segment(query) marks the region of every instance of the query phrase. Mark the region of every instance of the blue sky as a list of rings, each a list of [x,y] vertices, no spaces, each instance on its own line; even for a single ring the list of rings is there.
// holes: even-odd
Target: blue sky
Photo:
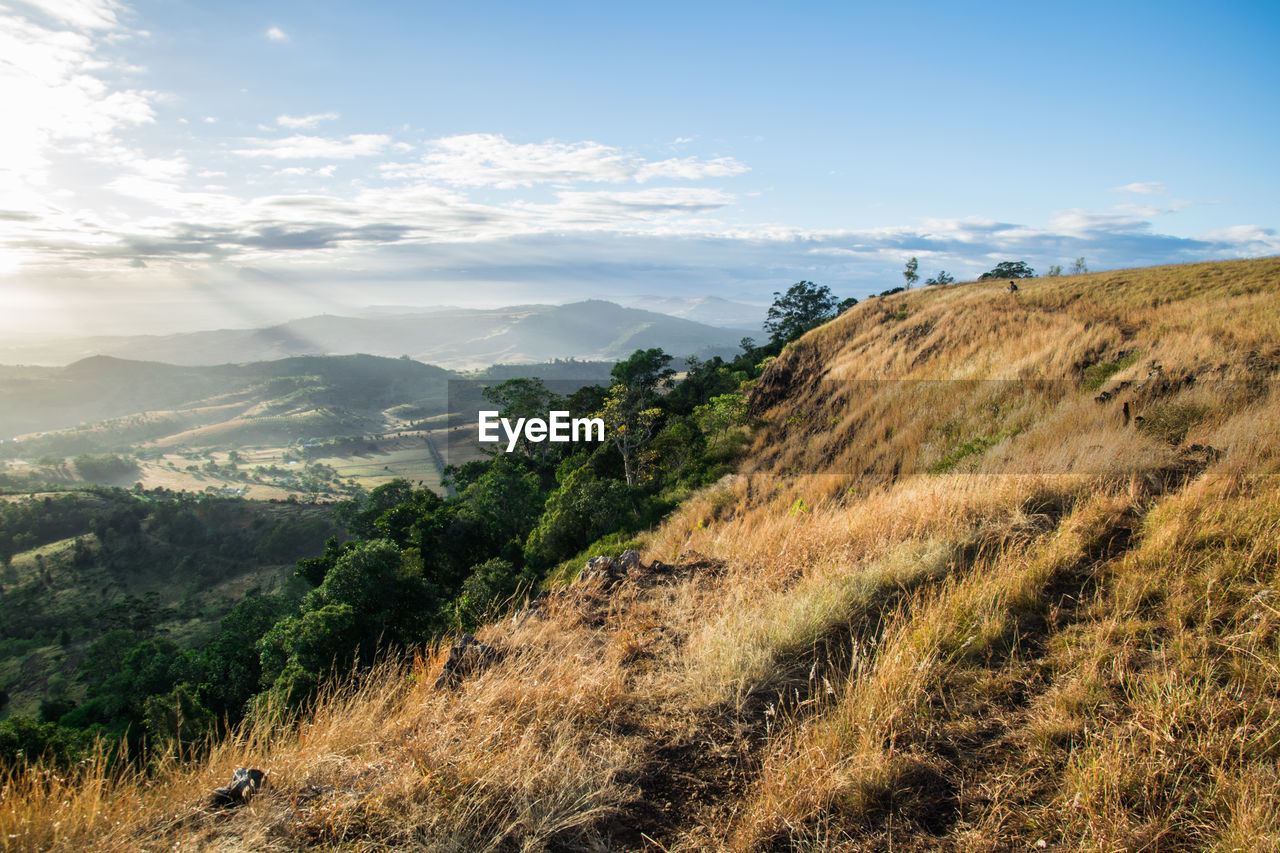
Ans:
[[[494,304],[640,295],[712,295],[763,303],[795,280],[810,279],[857,297],[899,283],[903,261],[916,255],[926,276],[944,269],[965,280],[1005,259],[1027,259],[1037,270],[1084,255],[1093,269],[1280,253],[1280,171],[1275,160],[1280,128],[1280,6],[1261,3],[743,3],[651,4],[115,2],[111,0],[0,0],[0,92],[8,125],[0,149],[0,332],[77,334],[244,325],[374,304]]]

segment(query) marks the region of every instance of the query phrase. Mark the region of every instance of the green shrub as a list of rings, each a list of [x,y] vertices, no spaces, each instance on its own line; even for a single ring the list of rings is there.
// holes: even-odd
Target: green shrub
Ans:
[[[646,545],[645,540],[624,531],[620,531],[601,537],[572,557],[561,562],[549,571],[540,586],[545,589],[550,589],[566,586],[575,580],[589,558],[600,555],[616,559],[626,550],[642,550]]]
[[[1138,429],[1145,434],[1174,446],[1182,443],[1190,429],[1202,420],[1208,412],[1208,408],[1202,404],[1187,402],[1171,402],[1152,406],[1143,412],[1142,420],[1138,425]]]
[[[1083,371],[1084,386],[1087,390],[1094,391],[1098,390],[1111,376],[1134,363],[1138,357],[1138,353],[1129,353],[1115,361],[1101,362],[1087,366]]]

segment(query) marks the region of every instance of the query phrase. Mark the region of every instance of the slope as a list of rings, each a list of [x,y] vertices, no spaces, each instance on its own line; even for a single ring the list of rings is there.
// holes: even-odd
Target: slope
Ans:
[[[480,634],[502,657],[451,691],[431,686],[442,652],[398,663],[329,695],[302,726],[262,724],[195,763],[154,767],[147,786],[91,768],[72,779],[30,773],[9,781],[0,827],[14,849],[128,849],[757,850],[1266,850],[1280,832],[1274,792],[1280,744],[1280,457],[1280,259],[1135,270],[1028,281],[1016,295],[984,283],[914,291],[862,304],[787,348],[756,385],[754,450],[740,473],[693,497],[648,537],[647,563],[614,587],[585,581]],[[202,794],[248,764],[271,770],[269,793],[231,815],[201,808]]]

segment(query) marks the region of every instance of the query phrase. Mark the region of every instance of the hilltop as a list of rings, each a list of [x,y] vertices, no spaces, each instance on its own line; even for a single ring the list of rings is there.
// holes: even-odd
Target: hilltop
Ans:
[[[0,833],[13,849],[96,849],[792,850],[1266,850],[1280,837],[1276,760],[1280,752],[1280,396],[1280,258],[1025,280],[1016,294],[999,282],[931,287],[866,301],[786,347],[753,387],[751,448],[737,472],[694,494],[645,536],[644,563],[614,583],[587,579],[478,632],[497,659],[448,690],[433,684],[448,649],[428,649],[329,692],[299,724],[262,722],[194,763],[158,762],[145,785],[91,766],[69,776],[32,773],[11,780],[0,808]],[[225,814],[202,807],[208,792],[248,765],[269,770],[267,791],[247,807]]]

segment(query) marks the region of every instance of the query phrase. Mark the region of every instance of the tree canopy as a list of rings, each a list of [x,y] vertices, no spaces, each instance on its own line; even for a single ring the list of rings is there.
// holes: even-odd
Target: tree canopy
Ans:
[[[905,265],[903,273],[907,288],[910,289],[919,279],[918,269],[919,265],[917,257],[912,257]]]
[[[993,269],[984,273],[979,277],[979,281],[998,279],[1009,279],[1030,278],[1035,276],[1034,270],[1024,261],[1005,261],[1000,263]]]
[[[773,343],[785,343],[798,338],[808,331],[835,316],[838,300],[825,285],[820,286],[808,281],[800,281],[790,287],[785,293],[774,292],[774,301],[768,312],[764,325]]]

